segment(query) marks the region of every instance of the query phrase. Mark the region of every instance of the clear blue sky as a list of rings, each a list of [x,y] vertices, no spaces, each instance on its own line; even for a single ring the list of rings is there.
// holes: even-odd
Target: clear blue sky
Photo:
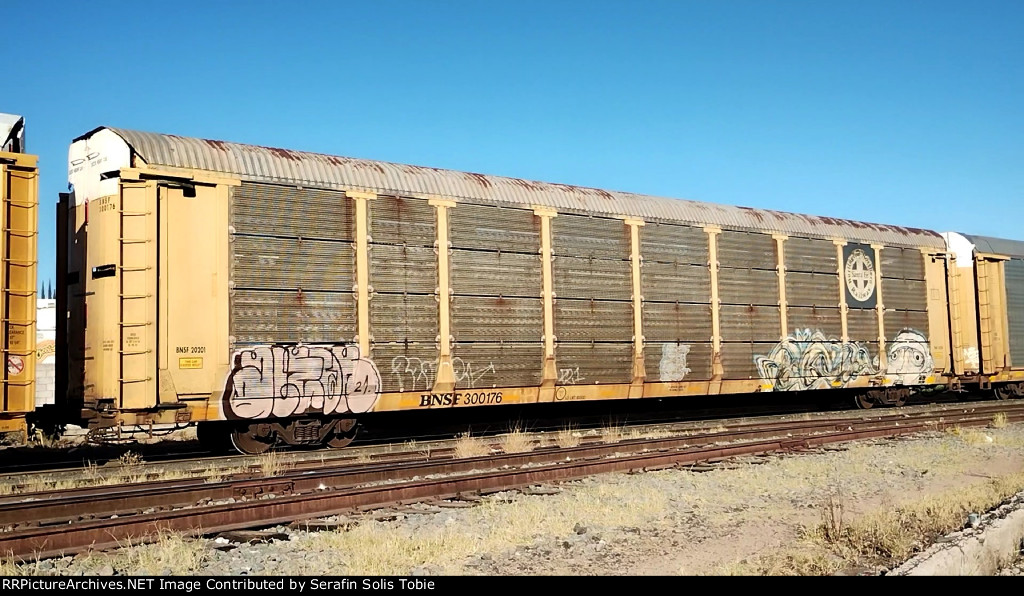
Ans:
[[[66,186],[66,151],[71,139],[100,124],[660,195],[1022,239],[1024,188],[1024,1],[675,0],[662,2],[534,1],[399,2],[96,2],[8,2],[1,9],[0,55],[4,55],[0,111],[26,115],[28,149],[42,157],[41,280],[54,278],[54,200]]]

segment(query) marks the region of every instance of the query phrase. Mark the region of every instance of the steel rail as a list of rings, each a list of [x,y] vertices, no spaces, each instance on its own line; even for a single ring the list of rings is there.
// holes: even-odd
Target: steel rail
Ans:
[[[197,535],[278,524],[357,509],[374,508],[426,499],[449,498],[468,492],[503,490],[615,471],[648,470],[745,455],[797,449],[860,439],[901,435],[955,426],[975,426],[989,423],[990,419],[969,414],[941,421],[910,421],[903,417],[904,424],[869,429],[833,431],[815,435],[777,438],[730,445],[681,446],[669,447],[664,441],[685,441],[700,437],[682,437],[649,441],[662,447],[645,452],[622,456],[617,443],[576,449],[579,457],[566,461],[566,451],[552,450],[547,455],[558,456],[543,466],[529,460],[530,454],[507,455],[504,465],[512,466],[510,459],[517,459],[532,466],[494,469],[494,457],[444,462],[461,467],[485,464],[492,469],[428,480],[413,480],[331,489],[315,489],[309,492],[267,498],[266,483],[250,483],[250,488],[264,493],[251,495],[241,502],[196,507],[19,530],[0,534],[0,552],[16,557],[34,556],[42,558],[81,551],[90,548],[103,549],[143,541],[160,531],[169,530]],[[1024,418],[1018,408],[1004,407],[1011,421]]]

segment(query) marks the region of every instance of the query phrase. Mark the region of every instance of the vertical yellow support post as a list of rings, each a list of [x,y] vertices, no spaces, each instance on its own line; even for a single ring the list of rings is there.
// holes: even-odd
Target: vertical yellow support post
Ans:
[[[455,389],[455,382],[451,352],[452,337],[450,325],[450,312],[451,296],[449,264],[450,243],[448,236],[448,209],[456,207],[454,201],[435,198],[429,200],[429,204],[437,208],[437,228],[436,249],[438,257],[438,283],[437,296],[439,304],[439,332],[438,336],[439,348],[438,365],[433,389],[433,393],[449,393]]]
[[[785,243],[788,236],[776,234],[772,236],[776,243],[777,249],[777,266],[779,293],[780,323],[780,341],[785,341],[788,334],[788,304],[786,288]]]
[[[553,289],[552,252],[551,233],[551,219],[557,216],[557,212],[551,209],[538,207],[534,209],[534,213],[540,218],[540,256],[542,263],[542,296],[544,314],[543,319],[543,331],[544,353],[542,382],[539,391],[538,401],[543,402],[553,401],[557,372],[555,358],[555,341],[553,317],[553,303],[555,295]]]
[[[880,366],[883,371],[887,368],[887,361],[886,340],[884,322],[884,309],[881,264],[881,252],[883,247],[880,245],[872,244],[874,258],[876,289],[876,308],[878,324],[879,358]]]
[[[848,319],[849,311],[849,307],[846,300],[846,295],[845,266],[843,256],[843,248],[847,244],[845,240],[833,239],[833,243],[836,245],[837,257],[837,271],[839,283],[839,300],[838,305],[840,313],[841,331],[841,340],[844,345],[849,342]]]
[[[721,232],[721,228],[708,226],[703,229],[708,234],[708,238],[712,321],[712,378],[709,384],[708,394],[716,394],[720,393],[724,371],[721,352],[721,332],[720,311],[721,301],[719,295],[719,268],[717,244],[717,237]]]
[[[640,227],[646,223],[639,219],[626,219],[625,223],[630,227],[631,247],[632,294],[634,320],[633,324],[634,340],[634,351],[632,380],[629,392],[629,398],[638,398],[643,396],[644,382],[646,377],[644,355],[644,341],[642,325],[642,308],[641,267],[642,261],[640,245]]]
[[[356,271],[357,323],[357,334],[356,339],[361,357],[369,359],[371,343],[369,303],[370,295],[369,272],[369,242],[367,201],[376,198],[376,194],[361,192],[349,191],[345,194],[355,201]]]

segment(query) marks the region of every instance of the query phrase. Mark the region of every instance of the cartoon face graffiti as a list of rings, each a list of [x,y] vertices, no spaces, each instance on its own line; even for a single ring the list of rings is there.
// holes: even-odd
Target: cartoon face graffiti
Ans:
[[[225,386],[224,416],[235,419],[253,419],[290,416],[311,411],[326,414],[364,413],[372,408],[380,393],[380,375],[372,361],[361,358],[358,346],[345,345],[273,345],[255,347],[238,351],[234,356],[234,366]]]
[[[933,372],[934,363],[927,340],[924,334],[912,329],[904,329],[897,335],[889,346],[886,376],[892,379],[896,384],[909,385],[924,383],[927,376]]]

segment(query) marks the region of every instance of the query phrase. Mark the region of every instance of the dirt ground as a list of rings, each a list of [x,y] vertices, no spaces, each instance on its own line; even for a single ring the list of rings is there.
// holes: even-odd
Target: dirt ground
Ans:
[[[848,554],[859,545],[844,537],[843,547],[822,548],[822,531],[855,528],[859,521],[934,499],[951,503],[997,481],[1024,484],[1024,426],[995,424],[993,428],[933,433],[897,439],[864,441],[813,452],[741,459],[702,471],[679,469],[633,474],[612,474],[561,484],[555,490],[498,493],[474,503],[426,504],[349,519],[332,519],[343,527],[336,531],[308,532],[282,527],[263,544],[234,544],[224,539],[195,541],[169,535],[154,545],[5,567],[4,573],[219,575],[298,574],[376,575],[381,574],[536,574],[693,575],[739,573],[885,573],[886,565],[877,557],[861,560]],[[899,553],[922,546],[884,547],[876,523],[871,548]],[[779,553],[817,553],[783,557]]]

